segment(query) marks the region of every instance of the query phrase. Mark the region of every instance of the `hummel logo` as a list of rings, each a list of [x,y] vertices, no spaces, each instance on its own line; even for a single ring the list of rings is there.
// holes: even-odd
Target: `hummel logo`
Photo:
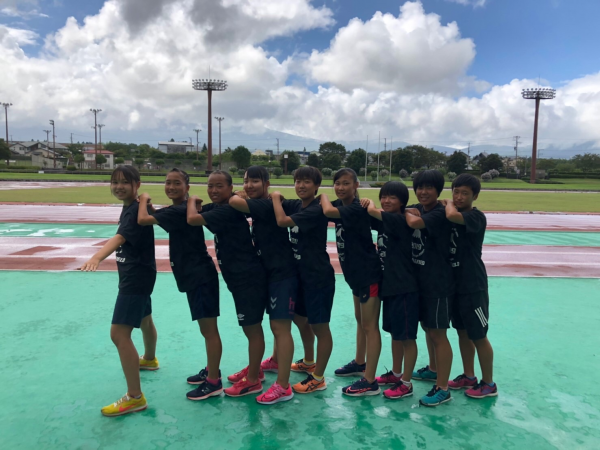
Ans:
[[[277,297],[273,298],[271,296],[270,300],[271,304],[271,309],[275,309],[276,305]]]
[[[238,314],[237,316],[239,321],[240,321],[244,320],[245,315],[243,314]]]

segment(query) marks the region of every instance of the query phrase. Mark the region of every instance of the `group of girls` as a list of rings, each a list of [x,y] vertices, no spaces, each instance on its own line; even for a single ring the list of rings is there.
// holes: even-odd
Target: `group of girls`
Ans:
[[[341,389],[348,396],[378,395],[381,391],[379,384],[393,384],[383,394],[389,398],[401,398],[412,395],[411,377],[417,358],[416,338],[419,302],[411,255],[412,230],[403,216],[409,193],[404,183],[388,182],[380,191],[381,210],[368,200],[358,200],[358,178],[352,169],[340,169],[334,176],[335,201],[331,202],[326,194],[317,195],[323,178],[317,168],[303,166],[294,175],[297,200],[286,200],[277,192],[269,193],[269,175],[264,167],[254,166],[245,171],[243,192],[234,192],[231,175],[217,170],[209,176],[207,192],[212,203],[205,204],[195,196],[189,196],[189,177],[183,170],[173,169],[167,175],[164,191],[173,204],[160,210],[153,207],[147,194],[138,195],[140,175],[132,166],[120,166],[111,175],[111,193],[124,203],[117,233],[80,270],[95,271],[102,260],[115,251],[119,275],[119,290],[112,320],[111,337],[118,351],[127,383],[127,392],[121,399],[101,409],[104,416],[116,416],[146,409],[148,404],[141,390],[139,370],[157,370],[160,366],[155,354],[157,335],[152,319],[151,295],[156,277],[153,225],[158,225],[169,233],[170,261],[179,291],[186,293],[193,321],[197,321],[206,346],[207,366],[186,380],[197,388],[187,393],[189,400],[201,400],[224,393],[232,398],[258,393],[257,403],[270,404],[290,400],[295,393],[307,394],[327,388],[324,375],[333,346],[329,324],[335,289],[335,276],[326,250],[328,221],[334,222],[339,261],[346,281],[352,290],[356,323],[356,354],[353,360],[335,371],[336,376],[358,376],[362,378]],[[214,234],[216,257],[224,280],[233,297],[238,321],[248,341],[248,366],[227,378],[232,385],[224,390],[219,368],[222,354],[222,346],[217,324],[219,313],[219,286],[216,268],[205,244],[204,226]],[[381,348],[379,320],[381,299],[384,303],[383,329],[392,333],[393,370],[379,378],[375,375]],[[265,349],[262,321],[266,309],[275,343],[272,356],[261,362]],[[292,321],[298,327],[304,348],[304,358],[293,363]],[[134,328],[142,328],[144,352],[140,357],[130,337]],[[262,392],[265,371],[277,372],[277,379],[266,392]],[[292,386],[289,382],[290,371],[307,373],[306,379]],[[378,231],[378,246],[373,246],[372,229]],[[317,340],[316,361],[314,350],[315,336]]]

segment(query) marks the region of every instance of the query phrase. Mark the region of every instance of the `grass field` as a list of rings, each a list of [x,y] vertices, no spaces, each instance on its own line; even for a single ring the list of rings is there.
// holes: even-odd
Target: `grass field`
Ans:
[[[475,203],[478,208],[485,211],[536,211],[559,212],[600,212],[600,197],[594,193],[527,192],[488,191],[480,194],[480,198]],[[87,203],[96,204],[117,203],[116,199],[110,194],[109,187],[92,186],[90,187],[72,187],[41,189],[21,189],[0,191],[0,201],[47,203]],[[140,192],[149,192],[155,204],[163,204],[168,203],[163,187],[158,185],[142,185]],[[362,197],[371,198],[377,202],[379,190],[375,189],[363,189],[359,191]],[[192,195],[197,195],[201,198],[207,199],[206,188],[202,186],[192,186],[190,191]],[[293,188],[280,188],[279,190],[286,198],[297,198]],[[332,187],[323,188],[320,192],[329,194],[331,198],[336,198]],[[409,202],[417,202],[411,189]],[[446,189],[442,194],[441,198],[448,198],[450,193]]]

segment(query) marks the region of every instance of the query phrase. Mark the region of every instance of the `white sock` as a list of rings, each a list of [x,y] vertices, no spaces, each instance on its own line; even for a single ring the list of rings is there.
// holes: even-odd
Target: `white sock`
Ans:
[[[392,371],[393,375],[397,378],[400,378],[402,375],[402,373],[397,373]]]

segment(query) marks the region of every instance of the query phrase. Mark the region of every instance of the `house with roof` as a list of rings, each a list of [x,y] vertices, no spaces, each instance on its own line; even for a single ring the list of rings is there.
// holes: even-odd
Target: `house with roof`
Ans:
[[[95,162],[96,155],[102,155],[106,158],[107,162],[101,165],[98,165],[97,169],[109,169],[111,170],[115,168],[114,161],[114,153],[110,151],[106,150],[100,150],[100,148],[97,152],[94,150],[84,150],[82,153],[85,159],[83,163],[81,163],[83,169],[96,169]]]
[[[10,144],[9,148],[13,154],[26,155],[31,152],[35,150],[43,149],[47,148],[46,142],[38,141],[18,141]]]
[[[66,167],[68,163],[68,158],[64,156],[59,153],[47,148],[43,148],[38,150],[33,150],[27,153],[27,156],[31,156],[31,165],[36,166],[42,168],[51,168],[62,169]]]
[[[195,145],[189,142],[162,141],[158,141],[158,150],[167,154],[180,153],[184,154],[191,151],[195,151]]]

